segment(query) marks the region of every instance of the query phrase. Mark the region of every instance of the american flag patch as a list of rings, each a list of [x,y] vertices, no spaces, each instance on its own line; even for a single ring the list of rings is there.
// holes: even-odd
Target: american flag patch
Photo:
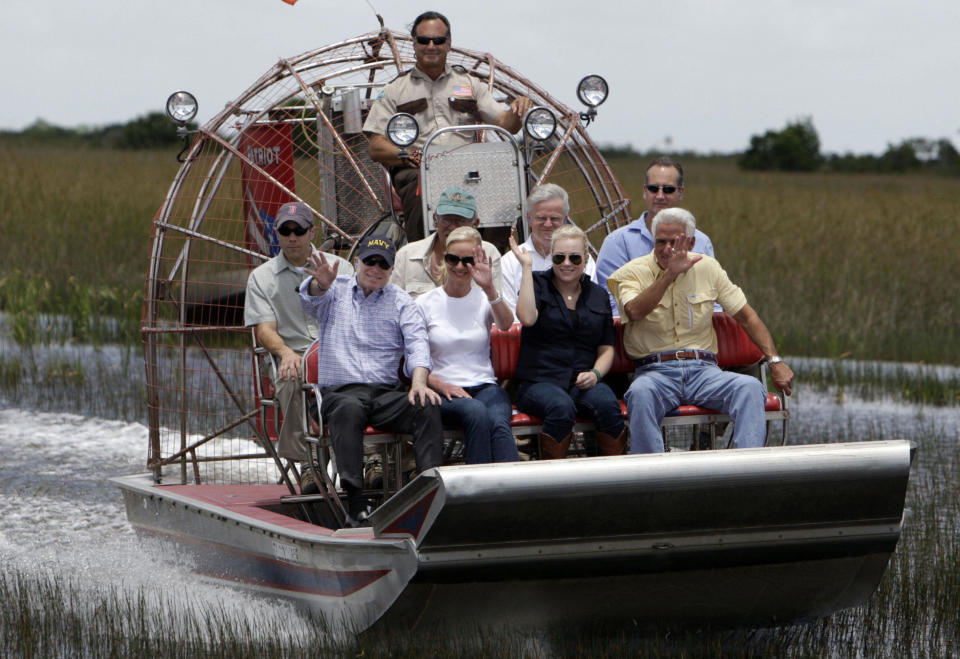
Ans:
[[[465,98],[472,98],[472,88],[469,84],[465,86],[454,86],[452,93],[454,97]]]

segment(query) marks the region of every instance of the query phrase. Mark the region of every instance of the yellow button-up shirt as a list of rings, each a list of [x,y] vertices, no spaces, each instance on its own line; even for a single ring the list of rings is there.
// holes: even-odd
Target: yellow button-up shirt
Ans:
[[[678,277],[669,287],[653,311],[640,321],[629,321],[624,310],[625,305],[654,283],[663,272],[656,260],[655,251],[632,260],[614,272],[608,280],[608,286],[617,301],[622,321],[625,325],[623,340],[627,354],[636,359],[655,353],[685,349],[693,349],[717,351],[717,340],[712,324],[713,304],[716,299],[730,315],[738,313],[748,302],[741,288],[732,283],[716,259],[705,255],[689,270]]]

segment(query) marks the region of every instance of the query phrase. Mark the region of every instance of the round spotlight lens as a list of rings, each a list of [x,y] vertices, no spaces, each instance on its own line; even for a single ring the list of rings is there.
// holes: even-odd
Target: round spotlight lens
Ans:
[[[420,131],[418,123],[414,117],[407,113],[399,113],[392,116],[388,121],[386,131],[388,139],[395,145],[402,148],[412,145],[418,138]]]
[[[524,128],[526,132],[533,140],[544,141],[552,137],[556,129],[557,123],[556,119],[553,113],[546,107],[539,106],[529,110],[524,119]]]
[[[596,107],[603,103],[607,98],[609,92],[607,82],[601,76],[595,75],[590,75],[583,78],[579,83],[577,87],[577,94],[582,103],[590,107]]]
[[[169,96],[166,103],[166,115],[173,121],[180,124],[185,124],[189,122],[196,116],[198,109],[198,104],[196,99],[191,93],[184,91],[177,91]]]

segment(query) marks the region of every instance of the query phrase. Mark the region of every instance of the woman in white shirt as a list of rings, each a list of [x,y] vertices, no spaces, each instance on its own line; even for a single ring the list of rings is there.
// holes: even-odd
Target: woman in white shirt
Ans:
[[[465,461],[470,464],[519,460],[519,456],[510,426],[512,407],[509,395],[498,385],[490,359],[490,327],[494,321],[500,329],[506,330],[513,324],[514,316],[508,305],[504,303],[494,285],[489,259],[482,248],[480,233],[472,227],[459,227],[447,236],[443,267],[440,276],[443,285],[420,296],[416,301],[426,317],[433,365],[427,384],[442,396],[441,413],[444,425],[463,428],[465,440]]]

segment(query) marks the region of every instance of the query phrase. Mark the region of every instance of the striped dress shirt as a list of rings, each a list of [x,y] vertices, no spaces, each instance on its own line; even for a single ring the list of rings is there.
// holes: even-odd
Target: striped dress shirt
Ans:
[[[410,295],[396,285],[389,284],[365,297],[354,276],[339,276],[322,296],[309,295],[310,276],[300,286],[300,300],[306,314],[317,319],[318,333],[318,383],[322,389],[355,383],[394,385],[399,382],[398,372],[401,358],[405,358],[404,371],[409,378],[416,367],[432,368],[426,323],[422,312]]]

